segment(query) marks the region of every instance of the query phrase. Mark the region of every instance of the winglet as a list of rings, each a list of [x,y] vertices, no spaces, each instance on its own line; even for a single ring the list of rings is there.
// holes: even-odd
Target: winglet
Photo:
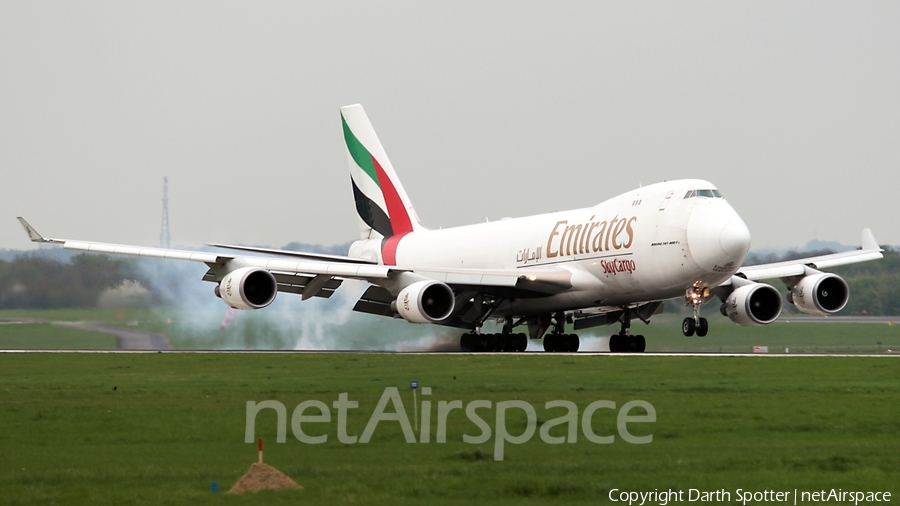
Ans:
[[[25,230],[29,237],[31,241],[41,243],[52,243],[61,242],[51,239],[45,238],[40,234],[22,217],[17,217],[20,223]]]
[[[862,230],[862,250],[869,251],[875,250],[882,251],[872,232],[870,228],[866,228]]]

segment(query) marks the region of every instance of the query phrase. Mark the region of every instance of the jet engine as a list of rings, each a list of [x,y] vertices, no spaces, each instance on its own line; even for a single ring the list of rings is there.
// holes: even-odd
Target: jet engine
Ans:
[[[782,298],[778,290],[770,285],[761,283],[750,283],[735,289],[725,300],[721,308],[722,314],[728,317],[734,322],[744,326],[755,326],[764,325],[772,322],[780,315],[782,307]]]
[[[788,300],[804,313],[825,316],[836,313],[845,307],[849,299],[849,288],[846,282],[839,276],[828,273],[820,273],[806,276],[793,286],[788,294]]]
[[[395,305],[395,310],[406,320],[413,323],[435,323],[446,319],[452,314],[455,304],[455,297],[451,288],[443,283],[431,280],[423,280],[408,285],[399,292]]]
[[[273,275],[266,270],[254,267],[243,267],[227,273],[215,290],[216,294],[232,307],[239,309],[259,309],[270,305],[274,300],[277,293],[277,284]]]

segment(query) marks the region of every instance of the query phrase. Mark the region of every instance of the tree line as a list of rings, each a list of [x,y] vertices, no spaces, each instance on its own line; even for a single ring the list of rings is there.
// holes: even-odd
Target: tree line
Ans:
[[[51,309],[95,306],[103,292],[121,285],[127,280],[147,283],[134,259],[92,254],[78,254],[65,261],[35,253],[25,253],[17,256],[12,260],[0,260],[0,309]]]
[[[849,265],[836,268],[832,271],[843,277],[847,282],[850,288],[850,298],[848,306],[841,312],[847,314],[894,315],[900,315],[900,249],[888,247],[885,252],[882,260]]]

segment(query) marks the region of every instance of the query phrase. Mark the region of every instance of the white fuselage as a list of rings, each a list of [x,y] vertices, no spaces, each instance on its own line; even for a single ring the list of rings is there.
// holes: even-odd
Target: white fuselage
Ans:
[[[506,302],[497,314],[522,314],[603,306],[620,306],[681,296],[692,286],[716,286],[731,277],[741,265],[749,251],[750,235],[746,225],[725,199],[713,195],[714,185],[703,180],[679,180],[646,186],[615,197],[592,207],[445,229],[412,232],[402,237],[396,245],[396,265],[401,268],[518,269],[525,275],[532,269],[558,268],[571,273],[571,289],[550,297],[516,299]],[[358,241],[351,249],[351,255],[373,254],[375,241]]]

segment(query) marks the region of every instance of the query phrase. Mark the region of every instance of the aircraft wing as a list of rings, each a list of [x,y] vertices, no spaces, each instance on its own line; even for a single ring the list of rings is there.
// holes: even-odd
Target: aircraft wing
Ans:
[[[39,233],[24,218],[18,217],[19,221],[33,242],[60,244],[66,249],[101,253],[193,261],[207,264],[211,269],[202,279],[209,281],[221,281],[221,273],[243,267],[255,267],[267,270],[276,276],[279,291],[303,293],[304,298],[314,295],[329,296],[340,283],[339,279],[356,279],[376,283],[390,279],[404,272],[410,272],[423,277],[443,282],[458,292],[475,290],[498,296],[506,296],[530,294],[536,296],[556,294],[570,287],[571,272],[559,268],[481,270],[399,267],[373,264],[368,260],[317,254],[288,254],[301,260],[248,255],[235,255],[195,251],[46,238]],[[284,255],[281,250],[268,250],[260,248],[239,247],[254,252]],[[310,283],[315,289],[304,290]]]
[[[804,275],[809,267],[818,270],[883,258],[883,252],[870,229],[862,229],[862,249],[780,262],[741,267],[735,275],[755,282],[756,281],[765,279],[784,278]],[[731,284],[730,280],[722,284],[727,285]]]
[[[362,258],[316,253],[301,252],[288,250],[272,249],[238,245],[230,245],[214,243],[210,243],[208,246],[225,249],[229,249],[259,253],[271,255],[299,258],[324,261],[330,261],[346,263],[378,264],[373,260]]]
[[[360,279],[371,279],[386,278],[389,270],[386,266],[357,263],[318,261],[314,260],[294,261],[257,256],[243,256],[206,252],[92,242],[74,240],[46,238],[41,235],[29,224],[23,218],[19,217],[20,222],[33,242],[61,244],[65,249],[101,253],[193,261],[205,263],[211,268],[234,262],[237,267],[258,267],[272,271],[329,275]]]

